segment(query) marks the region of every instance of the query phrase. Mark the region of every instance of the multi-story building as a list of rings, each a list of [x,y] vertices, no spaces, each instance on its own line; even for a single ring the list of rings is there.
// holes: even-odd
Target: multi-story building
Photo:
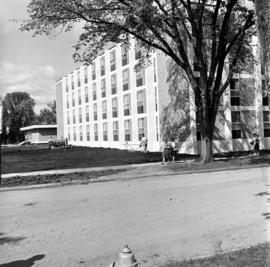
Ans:
[[[56,83],[58,138],[67,138],[72,145],[98,147],[109,147],[123,149],[137,149],[143,134],[148,138],[148,147],[150,151],[158,151],[160,147],[160,142],[164,134],[172,133],[179,129],[178,139],[181,153],[199,153],[200,147],[200,128],[199,121],[196,117],[196,109],[193,92],[186,82],[186,95],[180,90],[181,96],[185,98],[185,106],[180,113],[170,110],[171,103],[175,98],[172,93],[170,80],[176,79],[171,74],[168,67],[169,61],[167,57],[160,52],[152,52],[149,64],[137,72],[133,69],[142,55],[142,50],[132,42],[128,50],[119,44],[109,46],[88,66],[82,66],[60,79]],[[263,75],[261,75],[260,67],[258,63],[254,68],[254,74],[244,73],[234,76],[229,87],[222,98],[216,122],[216,128],[214,138],[214,151],[251,150],[250,140],[254,131],[260,135],[262,148],[270,148],[270,122],[268,98],[265,92]]]

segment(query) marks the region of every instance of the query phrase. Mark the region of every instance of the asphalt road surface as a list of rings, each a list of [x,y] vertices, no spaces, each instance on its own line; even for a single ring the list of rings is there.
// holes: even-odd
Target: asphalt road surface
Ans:
[[[124,244],[128,244],[133,251],[141,266],[155,266],[168,260],[180,260],[203,256],[253,245],[269,240],[270,198],[270,167],[226,171],[211,173],[161,176],[139,179],[82,185],[75,185],[27,190],[0,192],[0,266],[72,266],[108,266],[112,261],[116,261],[119,253]]]

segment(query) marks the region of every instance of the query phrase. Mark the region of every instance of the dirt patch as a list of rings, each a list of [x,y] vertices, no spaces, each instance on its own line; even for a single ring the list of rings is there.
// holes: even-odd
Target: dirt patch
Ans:
[[[7,187],[27,185],[47,184],[51,183],[72,182],[74,182],[79,181],[86,184],[92,181],[97,179],[102,176],[107,176],[127,171],[124,169],[119,169],[117,170],[107,170],[99,171],[85,172],[81,172],[66,174],[54,174],[46,175],[24,176],[26,177],[19,176],[3,179],[2,182],[1,186],[3,187]],[[32,206],[36,203],[27,203],[26,206]]]

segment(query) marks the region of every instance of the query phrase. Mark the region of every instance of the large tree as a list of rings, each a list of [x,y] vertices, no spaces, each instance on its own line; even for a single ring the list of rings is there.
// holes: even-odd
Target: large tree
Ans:
[[[201,117],[201,157],[204,162],[212,161],[212,147],[213,133],[218,106],[220,98],[230,82],[239,57],[244,50],[244,44],[250,37],[250,29],[254,24],[254,12],[239,4],[240,0],[31,0],[28,6],[29,20],[23,23],[20,29],[28,31],[33,30],[35,35],[50,34],[60,29],[64,31],[70,30],[75,23],[83,23],[83,31],[76,46],[75,59],[91,63],[107,42],[114,42],[129,45],[130,37],[135,37],[139,45],[143,47],[145,51],[143,60],[148,59],[154,49],[160,50],[183,69],[191,85],[196,97],[197,106]],[[225,78],[223,73],[225,63],[228,58],[230,66]],[[198,80],[193,67],[193,56],[197,64],[197,70],[200,75]]]
[[[269,102],[270,104],[270,1],[268,0],[255,0],[255,8],[257,21],[258,35],[261,47],[262,59],[262,66],[264,71],[266,88],[266,92],[268,92],[268,96]]]
[[[39,124],[46,124],[50,125],[52,124],[56,124],[56,101],[54,100],[48,103],[47,102],[47,107],[40,110],[39,116],[38,114],[35,121]]]
[[[10,142],[18,142],[22,140],[22,136],[20,132],[20,128],[31,125],[35,117],[35,114],[33,108],[35,104],[34,100],[30,96],[27,92],[14,92],[12,93],[7,93],[2,103],[3,107],[3,126],[4,130],[9,129],[8,134],[8,138]]]

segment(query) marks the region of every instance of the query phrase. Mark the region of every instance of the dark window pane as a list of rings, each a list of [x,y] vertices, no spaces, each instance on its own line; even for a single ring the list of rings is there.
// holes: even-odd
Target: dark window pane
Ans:
[[[232,138],[235,139],[241,138],[241,130],[232,130]]]
[[[231,97],[231,105],[234,106],[240,106],[240,97]]]

